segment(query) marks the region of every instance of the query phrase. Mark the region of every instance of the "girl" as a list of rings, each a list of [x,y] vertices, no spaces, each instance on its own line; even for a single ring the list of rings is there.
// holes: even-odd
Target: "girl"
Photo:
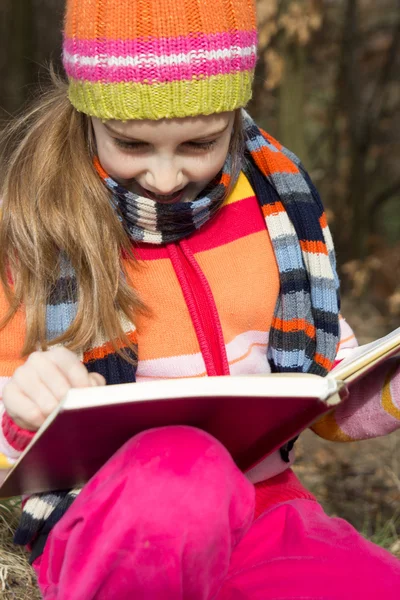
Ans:
[[[58,81],[30,112],[10,126],[2,164],[2,212],[0,230],[0,382],[3,400],[1,450],[15,460],[69,388],[176,377],[194,377],[278,371],[325,374],[356,343],[349,327],[339,316],[333,247],[318,193],[297,158],[260,129],[243,110],[250,97],[256,57],[256,21],[253,0],[153,0],[68,0],[65,27],[64,62],[69,84]],[[123,446],[83,489],[34,496],[26,501],[15,542],[29,545],[42,594],[45,599],[78,600],[128,598],[200,600],[318,598],[397,598],[400,564],[392,556],[366,541],[344,520],[329,518],[289,468],[294,459],[291,444],[246,473],[240,472],[225,449],[211,436],[190,427],[170,427],[146,431]],[[400,368],[388,364],[356,386],[345,405],[314,428],[326,438],[347,441],[389,433],[400,424]]]

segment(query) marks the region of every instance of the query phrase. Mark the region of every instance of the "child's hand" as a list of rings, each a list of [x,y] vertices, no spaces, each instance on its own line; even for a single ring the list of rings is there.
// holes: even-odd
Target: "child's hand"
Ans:
[[[59,347],[45,352],[35,352],[30,355],[25,364],[18,368],[3,390],[3,401],[7,412],[16,424],[22,428],[35,432],[60,402],[67,392],[72,388],[81,388],[95,386],[101,386],[106,384],[104,377],[97,373],[89,373],[86,368],[74,353],[64,348]]]

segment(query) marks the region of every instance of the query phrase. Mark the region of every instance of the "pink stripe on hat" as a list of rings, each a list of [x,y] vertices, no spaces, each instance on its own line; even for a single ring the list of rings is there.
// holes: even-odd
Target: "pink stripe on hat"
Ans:
[[[122,83],[127,82],[147,84],[158,83],[198,79],[215,75],[226,74],[253,69],[255,65],[255,57],[254,55],[230,59],[210,60],[197,63],[162,66],[157,65],[141,67],[126,66],[120,67],[102,65],[90,66],[84,66],[65,60],[64,64],[68,77],[94,82]]]
[[[133,57],[138,55],[155,56],[176,54],[201,51],[207,51],[229,49],[233,46],[246,47],[257,45],[257,31],[236,31],[213,34],[192,34],[175,38],[144,39],[140,38],[132,40],[120,39],[96,40],[68,38],[64,42],[64,49],[68,54],[92,57],[103,56]]]

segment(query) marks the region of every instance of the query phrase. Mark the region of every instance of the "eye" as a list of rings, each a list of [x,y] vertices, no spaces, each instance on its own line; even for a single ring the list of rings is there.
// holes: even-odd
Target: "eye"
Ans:
[[[115,144],[119,147],[125,150],[132,151],[144,151],[149,148],[149,144],[144,142],[136,141],[138,142],[132,141],[132,142],[124,140],[117,138],[113,138]],[[181,147],[188,148],[192,151],[197,152],[206,152],[212,149],[216,144],[218,140],[210,140],[212,141],[198,142],[185,142]]]
[[[217,143],[216,139],[211,141],[201,142],[186,142],[184,145],[189,148],[193,150],[203,152],[208,151],[213,148],[216,144]]]
[[[139,150],[141,151],[147,149],[148,146],[149,145],[143,142],[130,142],[116,138],[113,138],[116,145],[121,148],[132,151]]]

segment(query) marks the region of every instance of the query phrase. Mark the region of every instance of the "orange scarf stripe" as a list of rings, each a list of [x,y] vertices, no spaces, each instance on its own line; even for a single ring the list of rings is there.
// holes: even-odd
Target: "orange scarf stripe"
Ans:
[[[260,129],[261,132],[268,141],[270,143],[274,146],[280,151],[282,151],[283,147],[283,145],[277,140],[269,134],[269,133],[262,129]]]
[[[115,353],[115,349],[111,342],[107,342],[102,345],[84,353],[83,359],[85,363],[96,360],[106,358],[106,357]],[[127,337],[132,344],[137,344],[137,335],[136,330],[126,333]],[[117,346],[121,349],[127,347],[121,343]]]
[[[300,245],[303,251],[311,253],[328,255],[328,251],[325,243],[321,241],[300,240]]]
[[[315,362],[322,366],[322,367],[328,371],[330,371],[333,365],[333,361],[331,361],[322,355],[317,353],[316,353],[314,358]]]
[[[267,147],[261,149],[252,151],[252,155],[259,169],[268,176],[279,173],[292,174],[298,174],[299,172],[297,167],[287,156],[282,153],[277,153]]]
[[[95,158],[94,156],[93,163],[94,165],[96,170],[101,177],[102,179],[106,179],[109,177],[108,175],[101,165],[97,156]]]
[[[263,205],[262,207],[262,211],[265,218],[266,217],[272,215],[277,215],[277,214],[286,212],[284,208],[282,203],[279,201],[272,204]]]
[[[300,331],[304,331],[307,336],[311,339],[315,339],[316,333],[315,327],[304,319],[292,319],[287,321],[277,318],[273,319],[273,328],[277,329],[286,333],[291,332]]]
[[[221,177],[220,183],[221,183],[225,186],[223,187],[228,187],[231,181],[231,176],[227,173],[223,173]]]
[[[319,220],[321,228],[323,229],[329,226],[328,225],[328,224],[325,212],[321,215],[321,216]]]

